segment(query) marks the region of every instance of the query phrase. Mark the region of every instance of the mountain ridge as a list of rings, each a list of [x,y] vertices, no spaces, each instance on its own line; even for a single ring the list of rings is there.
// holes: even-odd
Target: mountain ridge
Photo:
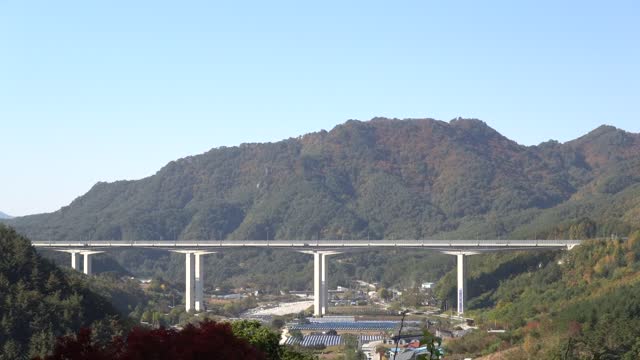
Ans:
[[[563,143],[553,141],[527,147],[507,138],[480,120],[458,118],[448,122],[431,119],[399,119],[376,118],[369,121],[350,120],[333,128],[271,143],[246,143],[238,146],[214,148],[204,153],[172,161],[148,178],[95,184],[91,190],[57,212],[12,219],[8,222],[34,239],[85,238],[143,239],[239,238],[344,237],[361,238],[373,235],[377,238],[443,236],[526,236],[534,223],[552,209],[564,206],[580,208],[571,217],[562,216],[553,224],[545,224],[532,232],[544,231],[560,222],[584,215],[609,223],[604,204],[583,204],[579,197],[590,192],[612,197],[626,190],[633,200],[639,198],[637,172],[640,162],[640,135],[604,125],[577,139]],[[632,200],[622,211],[635,213],[637,204]],[[625,220],[614,226],[630,227],[634,225]],[[612,170],[621,176],[609,179]]]

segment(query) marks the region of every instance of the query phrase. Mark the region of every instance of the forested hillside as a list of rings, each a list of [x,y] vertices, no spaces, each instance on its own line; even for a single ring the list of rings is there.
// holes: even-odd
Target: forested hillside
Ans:
[[[45,359],[136,359],[151,358],[174,359],[191,359],[195,357],[241,359],[287,359],[306,360],[315,358],[310,354],[279,345],[279,335],[258,322],[243,321],[225,324],[206,321],[198,326],[188,325],[183,331],[137,328],[125,317],[131,309],[149,300],[137,283],[102,275],[92,277],[90,283],[87,277],[74,271],[65,272],[37,254],[30,241],[4,225],[0,225],[0,360]]]
[[[509,359],[640,359],[640,232],[634,232],[628,239],[590,240],[570,251],[541,253],[537,255],[523,254],[478,257],[469,265],[472,272],[469,280],[470,300],[469,305],[478,322],[485,328],[499,328],[508,330],[504,335],[490,335],[485,332],[480,332],[452,344],[450,350],[475,356],[515,347],[519,350],[510,354]],[[439,287],[444,297],[454,285],[454,278],[447,278]]]
[[[24,359],[45,355],[54,348],[56,337],[77,331],[83,327],[93,326],[104,330],[109,329],[108,333],[114,333],[121,324],[117,321],[118,313],[106,299],[88,289],[82,282],[79,276],[64,272],[48,261],[40,257],[31,246],[30,241],[5,226],[0,225],[0,359]]]
[[[488,335],[483,332],[453,343],[450,348],[454,352],[475,356],[516,347],[517,351],[508,353],[507,359],[639,359],[640,353],[640,232],[635,232],[626,240],[591,240],[569,252],[540,254],[528,267],[519,263],[486,258],[477,258],[470,282],[474,284],[470,306],[484,328],[500,328],[508,330],[504,335]],[[441,284],[441,291],[452,285],[446,281]],[[513,272],[503,271],[508,267],[518,270]]]
[[[177,239],[372,238],[550,237],[549,228],[585,217],[592,219],[604,233],[629,231],[640,214],[640,136],[605,125],[576,140],[562,144],[553,141],[530,147],[522,146],[504,137],[481,121],[461,119],[451,121],[375,119],[369,122],[349,121],[332,129],[274,143],[240,145],[236,147],[214,149],[204,154],[181,159],[170,163],[153,176],[140,180],[97,184],[86,194],[54,213],[23,217],[7,221],[32,239]]]

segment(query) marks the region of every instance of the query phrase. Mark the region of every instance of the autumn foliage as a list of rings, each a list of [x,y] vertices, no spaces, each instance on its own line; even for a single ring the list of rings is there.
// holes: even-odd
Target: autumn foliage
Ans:
[[[77,360],[81,359],[106,360],[132,360],[155,359],[159,360],[204,359],[265,359],[265,355],[252,346],[246,340],[234,336],[230,324],[205,321],[197,326],[188,325],[181,331],[170,329],[157,329],[151,330],[140,328],[133,329],[126,338],[116,337],[109,343],[105,345],[100,345],[93,342],[90,329],[83,329],[75,336],[69,336],[59,339],[52,355],[45,357],[45,360]]]

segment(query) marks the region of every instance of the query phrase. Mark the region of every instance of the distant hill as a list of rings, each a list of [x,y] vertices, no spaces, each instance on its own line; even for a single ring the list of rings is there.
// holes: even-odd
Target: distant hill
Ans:
[[[7,214],[0,211],[0,219],[10,219],[13,218],[9,215],[7,215]]]
[[[141,180],[97,184],[88,192],[57,212],[11,219],[9,223],[33,239],[200,239],[347,238],[506,237],[556,237],[550,230],[587,218],[595,222],[594,231],[601,233],[622,232],[638,226],[640,211],[640,135],[603,125],[579,139],[563,143],[551,141],[535,146],[523,146],[503,136],[478,119],[458,119],[446,122],[429,119],[400,120],[377,118],[367,122],[351,120],[332,129],[274,143],[254,144],[217,148],[206,153],[171,162],[154,175]]]

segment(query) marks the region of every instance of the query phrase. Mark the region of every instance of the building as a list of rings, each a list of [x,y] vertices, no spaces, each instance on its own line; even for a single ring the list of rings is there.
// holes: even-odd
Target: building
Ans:
[[[373,360],[380,359],[379,355],[377,356],[376,352],[376,348],[384,343],[384,340],[378,340],[376,341],[369,342],[363,344],[361,350],[364,354],[366,356],[367,360]]]
[[[394,358],[395,349],[390,349],[389,354],[390,358],[398,360],[415,360],[418,356],[423,355],[429,353],[426,347],[420,347],[422,348],[410,349],[399,349],[397,354]]]
[[[441,337],[439,338],[446,339],[459,338],[464,336],[473,330],[474,329],[465,329],[467,330],[462,329],[449,331],[450,330],[443,330],[437,329],[435,335],[437,337]]]
[[[412,343],[418,342],[425,336],[422,334],[415,334],[413,335],[403,335],[397,336],[397,335],[387,339],[386,342],[387,345],[394,345],[398,344],[400,346],[406,346]]]
[[[332,346],[337,346],[343,344],[344,342],[342,335],[328,334],[314,334],[310,335],[306,335],[301,338],[289,337],[282,341],[281,342],[287,345],[299,345],[303,347],[310,347],[323,346],[327,347]],[[361,344],[368,344],[374,342],[381,344],[384,337],[383,335],[358,335],[358,342]]]
[[[435,283],[431,282],[424,282],[423,284],[422,282],[421,288],[424,290],[430,290],[434,288],[435,287]]]

